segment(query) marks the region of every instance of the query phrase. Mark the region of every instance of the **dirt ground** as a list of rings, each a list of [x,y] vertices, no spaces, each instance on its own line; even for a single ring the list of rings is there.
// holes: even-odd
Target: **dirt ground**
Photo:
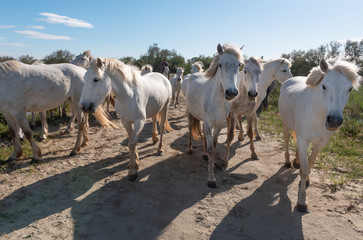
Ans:
[[[263,140],[255,142],[256,151],[260,160],[251,160],[248,139],[239,144],[236,137],[231,149],[231,158],[227,170],[216,170],[217,189],[207,188],[207,162],[201,159],[202,154],[200,145],[195,147],[191,156],[186,154],[187,138],[188,134],[184,100],[182,96],[181,103],[178,109],[170,107],[169,119],[175,131],[164,135],[165,156],[156,156],[157,145],[152,145],[150,121],[144,128],[138,146],[141,164],[138,179],[134,182],[127,181],[128,147],[121,143],[126,139],[126,133],[118,119],[114,119],[121,129],[109,131],[96,126],[90,128],[90,144],[76,157],[68,157],[75,142],[76,129],[69,135],[61,135],[60,131],[52,132],[46,142],[39,143],[43,154],[43,163],[31,166],[28,158],[17,162],[14,167],[0,174],[0,239],[259,239],[363,239],[362,186],[358,184],[348,184],[333,194],[328,187],[328,179],[319,171],[313,170],[307,196],[310,213],[305,214],[295,211],[299,179],[298,170],[282,168],[284,158],[281,140],[262,134]],[[221,135],[217,149],[217,156],[222,157],[225,149],[225,128]]]

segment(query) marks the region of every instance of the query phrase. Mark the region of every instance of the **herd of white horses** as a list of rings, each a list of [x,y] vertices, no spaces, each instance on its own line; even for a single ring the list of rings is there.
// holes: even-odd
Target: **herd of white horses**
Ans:
[[[203,144],[203,158],[208,160],[208,186],[213,189],[217,186],[214,171],[215,166],[227,168],[229,157],[229,149],[234,136],[236,121],[239,125],[239,141],[243,141],[242,115],[247,118],[247,134],[250,140],[251,158],[258,159],[254,146],[253,136],[260,139],[257,127],[256,110],[266,95],[266,89],[275,80],[282,83],[279,100],[279,110],[282,121],[285,146],[285,167],[290,168],[289,141],[291,132],[297,142],[297,151],[293,166],[300,169],[301,180],[298,194],[297,211],[307,212],[306,189],[309,185],[309,175],[317,155],[326,144],[333,133],[343,122],[343,110],[348,100],[349,90],[359,87],[358,76],[358,67],[346,61],[327,62],[322,59],[319,66],[313,68],[307,77],[293,77],[290,71],[291,63],[285,59],[278,59],[265,63],[255,56],[244,60],[241,48],[233,44],[217,45],[217,51],[209,68],[204,72],[202,62],[193,63],[191,73],[183,77],[184,69],[177,68],[176,75],[169,80],[170,70],[166,69],[165,75],[153,71],[152,65],[145,65],[140,69],[112,58],[93,58],[88,50],[79,56],[70,64],[37,64],[29,65],[16,61],[8,61],[0,64],[0,112],[6,119],[14,145],[14,149],[7,162],[16,161],[22,154],[19,133],[21,129],[31,146],[33,154],[31,162],[40,162],[42,152],[34,140],[27,116],[27,112],[40,112],[42,121],[42,138],[46,138],[47,130],[45,111],[58,107],[67,101],[72,109],[72,117],[65,131],[70,132],[73,124],[73,119],[77,118],[78,132],[75,144],[70,155],[75,155],[80,152],[81,148],[86,146],[89,139],[88,114],[92,113],[103,126],[118,128],[108,118],[107,112],[103,109],[102,104],[111,93],[116,97],[115,108],[128,135],[128,144],[130,155],[128,177],[130,181],[136,180],[139,167],[139,158],[136,144],[147,119],[152,118],[153,124],[153,143],[159,142],[157,154],[163,155],[163,130],[172,131],[167,118],[169,105],[177,107],[180,90],[185,94],[189,133],[187,153],[192,153],[192,138],[201,140]],[[227,147],[223,159],[215,160],[215,152],[219,134],[227,121]],[[309,157],[307,149],[310,143],[313,148]],[[159,139],[156,125],[159,121],[160,135]],[[240,65],[244,67],[240,73]]]

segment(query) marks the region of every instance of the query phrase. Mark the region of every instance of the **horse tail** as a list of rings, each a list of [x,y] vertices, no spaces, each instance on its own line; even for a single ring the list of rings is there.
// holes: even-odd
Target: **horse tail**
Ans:
[[[109,98],[112,106],[115,107],[115,101],[114,96],[111,92],[109,95]]]
[[[98,121],[103,127],[110,128],[118,129],[118,126],[113,123],[109,120],[110,116],[104,109],[102,105],[100,105],[96,110],[96,111],[93,115],[95,116]]]
[[[201,128],[200,120],[199,120],[192,116],[192,131],[191,133],[194,140],[200,141],[201,139],[201,133],[200,126]]]
[[[297,138],[296,133],[295,131],[291,131],[291,135],[292,135],[295,142],[296,143],[297,142]]]
[[[174,130],[170,125],[168,119],[166,118],[164,125],[164,129],[168,132],[170,133],[171,132]],[[157,116],[156,114],[156,119],[160,126],[161,118],[161,112],[158,112]]]

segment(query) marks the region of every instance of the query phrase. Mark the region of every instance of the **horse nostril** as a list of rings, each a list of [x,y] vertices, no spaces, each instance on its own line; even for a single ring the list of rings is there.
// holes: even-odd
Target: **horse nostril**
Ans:
[[[330,117],[332,116],[327,116],[327,122],[330,123],[332,118]]]

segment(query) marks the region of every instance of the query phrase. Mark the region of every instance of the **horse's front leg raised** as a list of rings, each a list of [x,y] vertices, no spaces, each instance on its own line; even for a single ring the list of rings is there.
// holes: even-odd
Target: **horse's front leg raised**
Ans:
[[[204,133],[206,140],[207,145],[208,163],[208,187],[212,188],[216,188],[216,179],[214,175],[214,170],[215,166],[214,165],[215,155],[215,151],[213,142],[212,129],[212,125],[209,123],[208,122],[204,122]]]
[[[134,122],[134,129],[132,134],[129,140],[128,146],[130,151],[130,157],[129,168],[128,177],[129,181],[133,181],[136,180],[137,176],[137,171],[139,168],[139,159],[138,152],[136,146],[138,138],[143,128],[145,123],[145,119],[141,119]]]

